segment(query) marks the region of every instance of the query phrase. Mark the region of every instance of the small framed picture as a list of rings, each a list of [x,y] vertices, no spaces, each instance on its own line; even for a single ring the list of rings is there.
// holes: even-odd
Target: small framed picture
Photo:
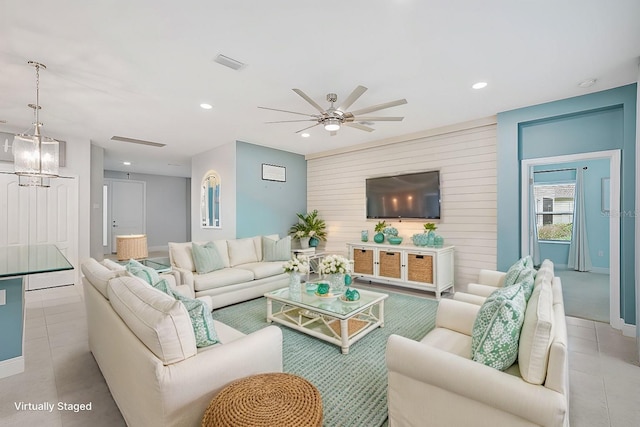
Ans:
[[[282,166],[273,165],[269,164],[264,164],[263,162],[262,167],[262,180],[274,181],[281,182],[286,182],[286,168]]]

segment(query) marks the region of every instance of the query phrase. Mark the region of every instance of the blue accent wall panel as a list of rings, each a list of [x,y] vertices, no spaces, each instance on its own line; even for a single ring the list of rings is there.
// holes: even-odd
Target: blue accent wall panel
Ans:
[[[6,304],[0,307],[0,361],[11,359],[22,355],[23,317],[23,280],[21,276],[16,278],[0,279],[0,289],[6,290]]]
[[[278,234],[282,237],[287,235],[288,229],[297,221],[296,212],[306,212],[307,207],[307,184],[306,161],[304,156],[297,154],[239,141],[236,145],[236,211],[237,223],[236,234],[238,238],[249,237],[259,235]],[[262,180],[262,167],[262,163],[286,167],[286,182]]]
[[[497,264],[499,269],[506,270],[520,255],[521,244],[520,239],[520,159],[544,157],[617,149],[621,149],[621,212],[626,213],[635,213],[635,176],[636,102],[637,88],[634,84],[581,96],[505,112],[498,113],[498,144],[497,148],[498,176],[498,221]],[[634,215],[621,215],[620,281],[620,313],[626,324],[635,324],[635,236]]]

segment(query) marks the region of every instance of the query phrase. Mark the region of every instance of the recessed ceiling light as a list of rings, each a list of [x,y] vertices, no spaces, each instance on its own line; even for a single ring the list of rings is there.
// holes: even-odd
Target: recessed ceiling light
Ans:
[[[306,138],[310,137],[310,134],[308,133],[303,133],[302,132],[301,137]]]
[[[212,105],[206,103],[202,103],[201,105],[200,103],[200,107],[204,109],[211,109],[213,108]]]
[[[126,166],[130,166],[131,164],[132,163],[128,161],[125,161],[122,163]]]
[[[579,87],[583,88],[587,88],[592,86],[596,83],[597,79],[593,78],[592,79],[588,79],[583,81],[578,84]]]
[[[485,82],[478,82],[472,85],[473,90],[474,89],[481,89],[486,87],[487,85],[487,83]]]

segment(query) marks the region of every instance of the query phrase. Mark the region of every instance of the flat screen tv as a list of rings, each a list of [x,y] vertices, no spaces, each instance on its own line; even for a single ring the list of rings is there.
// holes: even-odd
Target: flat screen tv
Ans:
[[[440,198],[440,188],[439,171],[429,171],[423,172],[366,179],[366,218],[427,219],[441,219]]]

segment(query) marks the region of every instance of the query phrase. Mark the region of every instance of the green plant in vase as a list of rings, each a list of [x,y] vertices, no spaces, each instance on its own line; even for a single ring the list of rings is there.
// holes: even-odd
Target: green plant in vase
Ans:
[[[383,232],[384,230],[387,226],[387,224],[385,220],[379,222],[375,225],[374,230],[376,233],[374,236],[374,241],[377,243],[383,243],[385,238],[385,236]]]
[[[316,248],[321,240],[325,241],[327,236],[326,229],[326,222],[318,217],[318,211],[315,210],[306,214],[298,213],[296,214],[299,220],[299,222],[295,224],[290,228],[289,233],[300,240],[302,248],[306,245]]]
[[[425,231],[423,232],[427,233],[427,239],[426,246],[430,246],[431,247],[435,245],[435,231],[438,227],[433,223],[425,223],[424,226]]]

